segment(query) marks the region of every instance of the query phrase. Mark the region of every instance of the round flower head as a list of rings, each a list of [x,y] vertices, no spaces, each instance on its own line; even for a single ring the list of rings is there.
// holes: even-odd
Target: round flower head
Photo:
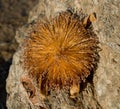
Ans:
[[[80,82],[85,80],[95,68],[98,60],[98,50],[97,52],[98,44],[98,39],[96,35],[93,31],[91,23],[86,20],[82,19],[74,14],[73,14],[69,12],[63,12],[56,16],[56,17],[45,22],[39,21],[38,21],[34,24],[32,32],[31,32],[29,37],[25,39],[24,44],[24,67],[28,72],[28,74],[32,76],[37,82],[39,84],[40,88],[45,88],[47,87],[48,89],[53,88],[70,88],[73,83],[76,84],[80,84]]]

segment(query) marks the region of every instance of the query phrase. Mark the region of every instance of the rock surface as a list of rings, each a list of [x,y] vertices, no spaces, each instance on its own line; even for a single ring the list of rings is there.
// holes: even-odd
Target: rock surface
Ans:
[[[6,79],[8,75],[10,64],[11,66],[12,61],[12,57],[17,48],[18,44],[15,40],[15,33],[18,28],[26,23],[28,19],[28,16],[29,12],[36,3],[37,5],[37,0],[31,0],[27,1],[23,0],[0,0],[0,109],[6,109],[6,101],[7,97],[6,88]]]
[[[119,109],[120,107],[120,33],[119,35],[120,26],[119,28],[120,22],[119,24],[120,15],[119,17],[120,11],[119,7],[120,3],[119,0],[101,0],[103,1],[97,0],[44,0],[40,0],[38,5],[30,12],[30,16],[28,22],[29,23],[20,29],[19,29],[16,35],[16,39],[20,46],[27,33],[28,34],[31,23],[33,21],[40,16],[40,17],[44,19],[46,17],[53,16],[57,13],[63,11],[64,11],[69,8],[71,8],[78,12],[82,9],[84,13],[90,14],[94,12],[96,12],[97,16],[97,20],[94,24],[94,29],[98,35],[99,37],[100,44],[101,50],[99,54],[100,54],[100,61],[96,72],[93,76],[93,78],[89,78],[90,82],[84,84],[83,89],[75,99],[70,99],[69,96],[68,92],[61,91],[51,92],[50,96],[46,97],[46,99],[45,99],[41,97],[40,100],[39,104],[36,106],[31,103],[25,90],[20,82],[20,79],[21,75],[25,73],[21,66],[22,60],[22,49],[19,47],[17,52],[14,55],[12,64],[10,68],[9,75],[7,79],[7,91],[8,95],[7,104],[8,109],[45,109],[99,109]]]

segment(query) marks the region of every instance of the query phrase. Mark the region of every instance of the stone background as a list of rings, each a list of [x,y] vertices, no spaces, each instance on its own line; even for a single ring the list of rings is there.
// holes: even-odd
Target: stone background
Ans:
[[[12,57],[18,46],[18,44],[15,39],[15,34],[17,29],[23,25],[28,21],[28,15],[30,10],[37,4],[38,0],[0,0],[0,109],[6,109],[6,95],[7,95],[5,87],[6,87],[6,80],[9,70],[9,68],[12,62]]]
[[[53,92],[49,98],[47,100],[49,101],[41,101],[38,108],[38,106],[33,106],[32,104],[27,97],[26,93],[19,80],[24,71],[21,67],[21,59],[22,49],[21,51],[20,47],[14,55],[13,59],[12,64],[9,71],[9,75],[7,79],[7,90],[8,94],[7,105],[8,109],[39,109],[45,107],[43,108],[54,109],[88,109],[119,109],[120,107],[120,32],[120,21],[119,23],[120,15],[120,1],[118,0],[64,0],[39,0],[39,4],[36,5],[30,13],[29,15],[28,24],[27,23],[27,21],[23,23],[28,25],[23,27],[19,29],[16,35],[16,40],[20,45],[26,33],[29,23],[31,22],[40,16],[43,20],[45,16],[49,18],[50,15],[54,16],[57,13],[61,11],[65,11],[66,9],[71,8],[75,10],[76,11],[78,11],[82,9],[84,13],[89,14],[96,12],[97,16],[97,21],[93,24],[95,32],[97,33],[100,41],[100,45],[101,49],[100,53],[100,61],[96,72],[93,76],[93,83],[87,83],[85,89],[78,95],[77,100],[70,100],[67,94],[68,93],[60,92]],[[56,98],[52,97],[56,96]]]

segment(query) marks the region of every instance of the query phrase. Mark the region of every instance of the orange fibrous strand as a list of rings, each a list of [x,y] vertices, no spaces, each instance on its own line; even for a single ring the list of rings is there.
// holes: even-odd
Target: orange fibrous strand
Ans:
[[[97,49],[98,47],[98,39],[96,35],[93,31],[91,27],[87,29],[84,26],[84,25],[80,19],[72,14],[68,12],[62,12],[56,17],[45,23],[41,22],[42,21],[36,22],[36,23],[33,28],[33,30],[30,34],[30,35],[24,42],[24,68],[28,71],[29,75],[33,76],[40,85],[40,87],[42,83],[43,87],[54,88],[63,88],[68,86],[69,87],[74,82],[79,83],[87,78],[87,77],[90,73],[90,72],[94,70],[97,63],[98,57]]]

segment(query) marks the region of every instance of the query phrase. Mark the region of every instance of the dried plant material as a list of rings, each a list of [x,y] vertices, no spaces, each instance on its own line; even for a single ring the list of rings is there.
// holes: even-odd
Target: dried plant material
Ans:
[[[78,84],[80,83],[76,84],[72,83],[74,84],[70,87],[70,93],[71,97],[70,95],[71,98],[75,98],[75,96],[79,93],[80,89],[80,84]]]
[[[84,19],[83,24],[85,25],[89,25],[93,22],[96,21],[96,14],[94,13],[92,14],[91,14]]]
[[[34,85],[33,87],[33,83],[32,83],[30,78],[27,78],[27,76],[22,76],[21,79],[21,81],[25,89],[29,96],[29,98],[33,98],[35,95],[36,91]]]
[[[32,32],[31,32],[29,37],[25,39],[24,44],[24,69],[28,71],[28,74],[36,80],[39,88],[42,90],[59,89],[63,88],[64,89],[70,89],[70,87],[74,84],[78,85],[79,84],[83,81],[90,75],[91,71],[94,71],[98,61],[98,38],[94,32],[93,31],[92,25],[90,25],[86,27],[84,23],[88,23],[87,21],[81,20],[79,16],[70,12],[63,12],[56,16],[56,17],[45,22],[39,21],[38,21],[34,24]],[[94,18],[89,17],[87,20],[90,18],[92,19]],[[75,92],[71,92],[72,94]]]
[[[92,22],[96,21],[96,14],[94,13],[90,15],[90,21]]]
[[[40,93],[39,90],[38,91],[33,83],[31,77],[30,79],[28,75],[24,75],[21,77],[21,81],[23,85],[23,86],[25,89],[31,102],[33,102],[31,103],[35,105],[39,105],[39,103],[40,99],[44,100],[45,98],[45,96]]]

